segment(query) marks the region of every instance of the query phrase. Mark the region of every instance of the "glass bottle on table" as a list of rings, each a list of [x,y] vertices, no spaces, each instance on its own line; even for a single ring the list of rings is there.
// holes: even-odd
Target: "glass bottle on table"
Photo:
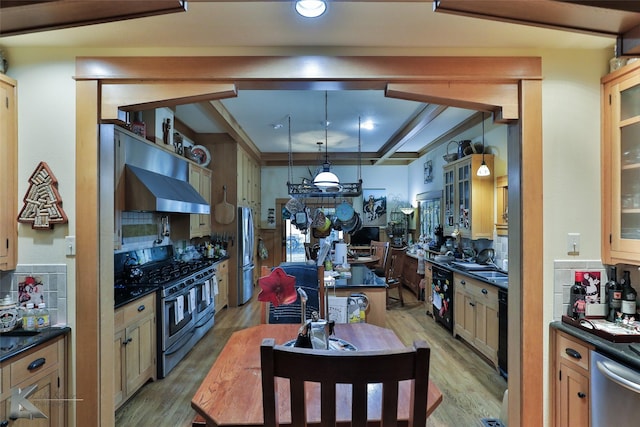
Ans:
[[[617,269],[614,265],[610,269],[609,280],[606,285],[606,302],[607,302],[609,311],[607,319],[608,321],[613,322],[615,321],[617,312],[620,312],[621,308],[622,298],[622,286],[617,280]]]
[[[575,281],[573,285],[570,290],[570,299],[568,309],[568,316],[576,320],[581,319],[585,317],[586,303],[586,290],[584,286],[582,286],[583,272],[575,272]]]
[[[628,319],[634,318],[635,321],[637,306],[636,308],[636,303],[637,293],[631,284],[629,271],[624,271],[623,275],[622,288],[622,292],[621,311],[624,317]]]

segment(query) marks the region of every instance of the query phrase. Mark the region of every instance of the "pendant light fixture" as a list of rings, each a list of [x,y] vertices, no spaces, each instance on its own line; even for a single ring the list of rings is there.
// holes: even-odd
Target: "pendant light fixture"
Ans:
[[[325,159],[322,172],[318,173],[314,179],[313,184],[317,187],[326,192],[335,192],[340,190],[340,182],[337,176],[329,170],[331,165],[328,160],[328,124],[329,126],[328,117],[328,98],[327,91],[325,91],[325,120],[324,124],[325,130]]]
[[[490,170],[487,165],[485,161],[484,155],[485,151],[485,121],[484,112],[482,112],[482,161],[481,165],[477,171],[477,176],[482,176],[480,177],[488,176],[491,174]]]

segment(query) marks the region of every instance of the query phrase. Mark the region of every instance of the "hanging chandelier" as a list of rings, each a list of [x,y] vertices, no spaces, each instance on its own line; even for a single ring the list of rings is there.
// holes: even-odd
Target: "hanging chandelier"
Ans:
[[[325,119],[324,123],[325,139],[325,159],[322,171],[315,176],[313,183],[315,186],[326,192],[335,192],[340,190],[340,182],[338,177],[329,170],[331,165],[328,160],[328,128],[329,124],[328,119],[328,95],[326,90],[325,92]]]
[[[354,183],[341,183],[337,175],[330,170],[331,165],[328,159],[328,98],[326,90],[325,93],[325,119],[324,123],[325,133],[325,155],[321,170],[313,179],[313,181],[305,180],[300,184],[296,184],[292,183],[293,178],[292,167],[292,149],[290,116],[289,119],[289,180],[287,183],[289,195],[293,196],[320,197],[332,196],[337,197],[356,197],[362,195],[361,162],[361,121],[359,116],[358,121],[358,182]],[[318,145],[323,144],[318,141]]]

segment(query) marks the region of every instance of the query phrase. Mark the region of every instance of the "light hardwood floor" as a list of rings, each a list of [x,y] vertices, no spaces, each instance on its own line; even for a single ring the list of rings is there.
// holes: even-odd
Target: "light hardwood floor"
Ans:
[[[405,345],[409,345],[416,339],[425,339],[431,346],[431,360],[430,377],[443,393],[443,402],[428,420],[427,427],[482,427],[481,418],[499,418],[503,394],[507,385],[505,380],[489,365],[460,340],[455,339],[443,328],[426,315],[426,306],[405,291],[405,306],[394,305],[387,313],[387,326],[393,330]],[[234,331],[259,323],[259,304],[255,295],[248,304],[239,308],[226,308],[217,314],[215,326],[171,373],[164,379],[146,384],[134,397],[116,412],[116,426],[188,427],[196,413],[190,406],[191,398],[225,343]]]

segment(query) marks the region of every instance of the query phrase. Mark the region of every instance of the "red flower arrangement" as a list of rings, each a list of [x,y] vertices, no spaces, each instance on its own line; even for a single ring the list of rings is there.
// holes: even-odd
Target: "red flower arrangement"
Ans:
[[[258,295],[258,301],[265,302],[270,302],[275,308],[281,304],[290,304],[296,301],[297,297],[297,293],[295,287],[296,279],[294,276],[288,275],[281,267],[275,267],[268,276],[260,277],[258,281],[261,289],[260,293]]]

